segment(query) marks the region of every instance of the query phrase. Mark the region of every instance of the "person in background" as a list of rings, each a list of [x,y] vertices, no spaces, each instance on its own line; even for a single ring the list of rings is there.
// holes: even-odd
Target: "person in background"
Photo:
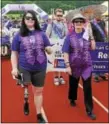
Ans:
[[[67,26],[66,23],[63,23],[63,10],[59,8],[60,9],[56,9],[55,12],[55,16],[53,21],[49,24],[48,25],[46,32],[46,33],[49,38],[53,38],[58,40],[60,43],[62,38],[63,39],[64,39],[68,32]],[[57,85],[61,84],[65,84],[65,81],[61,73],[59,72],[55,72],[54,80],[54,84]]]
[[[107,38],[109,38],[109,31],[108,27],[109,23],[108,25],[109,21],[109,16],[105,16],[104,18],[106,19],[104,19],[105,23],[106,27],[105,25],[107,33]],[[107,41],[109,41],[108,39]]]
[[[94,41],[92,45],[91,40],[84,37],[83,39],[84,31],[85,33],[84,27],[86,22],[86,18],[82,15],[78,13],[72,18],[72,22],[74,27],[74,30],[66,36],[64,44],[62,50],[64,54],[64,58],[66,66],[66,70],[69,75],[71,75],[72,78],[71,79],[69,82],[69,89],[68,98],[70,102],[70,105],[74,107],[76,104],[75,100],[77,100],[77,93],[78,85],[80,77],[81,77],[83,82],[84,100],[86,111],[87,115],[93,120],[97,119],[96,118],[95,114],[93,112],[93,108],[92,91],[91,83],[92,71],[92,62],[90,53],[90,49],[94,50],[95,49],[95,45]]]
[[[101,19],[101,15],[102,14],[98,13],[95,15],[95,19],[91,21],[91,25],[93,34],[95,41],[96,42],[106,42],[106,38],[108,35],[106,28],[105,22]],[[96,82],[100,82],[100,78],[101,78],[106,81],[107,80],[108,80],[105,75],[106,74],[100,73],[96,73],[94,77],[95,81]]]
[[[12,27],[13,25],[13,22],[14,18],[10,19],[5,23],[6,29],[7,27],[9,31]]]
[[[47,26],[48,25],[47,20],[41,20],[41,24],[39,25],[41,25],[41,29],[45,32],[46,32]]]
[[[14,36],[12,44],[11,62],[12,66],[12,75],[13,77],[17,77],[19,73],[22,73],[23,75],[23,82],[26,87],[28,83],[29,84],[32,83],[32,87],[34,96],[34,102],[37,114],[37,119],[38,123],[45,123],[45,120],[42,115],[41,110],[43,102],[43,93],[45,77],[46,76],[47,58],[45,52],[49,53],[50,55],[52,51],[51,50],[50,43],[47,37],[43,31],[41,31],[36,15],[37,14],[33,11],[28,11],[23,15],[20,31]],[[27,106],[24,102],[24,112],[26,115],[29,114],[29,106]]]
[[[1,38],[0,42],[1,40],[1,45],[6,45],[6,44],[10,46],[10,33],[8,29],[5,25],[5,23],[2,23],[0,26],[1,26],[0,31],[0,36],[1,34],[0,40]]]

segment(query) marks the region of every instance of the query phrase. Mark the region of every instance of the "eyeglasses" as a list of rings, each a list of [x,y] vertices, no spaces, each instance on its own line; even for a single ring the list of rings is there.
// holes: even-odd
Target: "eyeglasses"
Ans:
[[[26,16],[25,19],[27,20],[31,20],[29,19],[34,20],[36,20],[32,17]]]
[[[63,17],[63,15],[55,15],[58,17]]]
[[[75,19],[74,23],[85,23],[85,21],[80,20],[76,21]]]

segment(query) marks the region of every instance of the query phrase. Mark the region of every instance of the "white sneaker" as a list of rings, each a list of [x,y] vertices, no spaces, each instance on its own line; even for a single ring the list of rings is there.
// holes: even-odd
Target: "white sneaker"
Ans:
[[[65,80],[62,78],[60,78],[60,82],[61,84],[65,84]]]
[[[54,83],[57,87],[59,84],[59,78],[54,78]]]

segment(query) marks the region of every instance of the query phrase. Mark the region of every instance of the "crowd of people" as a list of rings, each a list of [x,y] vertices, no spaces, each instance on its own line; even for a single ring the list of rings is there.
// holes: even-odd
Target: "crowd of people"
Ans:
[[[34,101],[36,109],[38,122],[40,123],[45,121],[41,113],[41,109],[43,102],[43,90],[45,82],[47,63],[47,58],[45,53],[50,54],[52,53],[52,48],[50,42],[50,38],[54,38],[60,41],[63,39],[64,43],[62,49],[64,55],[64,59],[67,72],[69,75],[69,89],[68,98],[72,107],[76,106],[77,95],[78,83],[81,76],[83,82],[84,98],[84,102],[87,114],[92,120],[96,119],[96,115],[93,112],[93,106],[91,81],[92,77],[92,62],[90,52],[90,50],[95,50],[96,42],[105,42],[108,32],[106,28],[105,22],[102,20],[100,16],[96,15],[94,19],[90,20],[83,14],[79,13],[75,13],[74,17],[73,17],[69,23],[66,18],[62,16],[65,14],[61,8],[55,10],[55,13],[52,19],[49,19],[45,21],[39,22],[34,11],[27,11],[23,16],[22,20],[15,20],[7,22],[3,26],[2,30],[7,30],[5,34],[9,35],[11,28],[15,28],[20,29],[13,37],[11,44],[11,52],[12,76],[17,77],[19,73],[23,73],[23,82],[26,88],[28,84],[32,84],[33,91],[34,97]],[[66,84],[64,78],[60,72],[55,72],[54,79],[54,85]],[[96,73],[98,74],[94,74],[95,80],[96,82],[100,82],[100,78],[107,80],[104,74],[100,74]],[[24,111],[25,113],[29,112],[28,107],[25,107]],[[88,33],[87,37],[84,35],[87,29]],[[6,21],[6,16],[3,20]]]

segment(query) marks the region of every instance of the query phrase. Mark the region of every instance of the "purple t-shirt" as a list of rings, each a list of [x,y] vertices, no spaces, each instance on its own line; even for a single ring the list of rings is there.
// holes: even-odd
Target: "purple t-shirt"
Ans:
[[[29,34],[29,36],[23,37],[21,37],[20,33],[18,33],[14,36],[11,49],[13,50],[11,51],[17,51],[19,54],[19,64],[18,62],[19,66],[20,66],[25,69],[31,71],[41,71],[46,69],[47,64],[47,60],[45,52],[45,47],[50,46],[50,43],[47,37],[44,32],[40,31],[31,31]]]
[[[70,39],[71,34],[73,31],[67,35],[65,39],[64,44],[62,50],[64,52],[69,53],[69,54],[73,52],[72,49],[69,48],[71,48],[70,45],[71,44]],[[80,33],[75,33],[78,38],[78,39],[82,37],[84,32],[84,31]]]
[[[90,52],[90,41],[85,40],[82,36],[83,36],[84,31],[80,33],[77,33],[74,31],[66,37],[62,50],[64,52],[69,54],[69,60],[72,71],[73,76],[77,77],[77,78],[81,76],[85,79],[86,79],[91,75],[92,67],[92,62]]]

